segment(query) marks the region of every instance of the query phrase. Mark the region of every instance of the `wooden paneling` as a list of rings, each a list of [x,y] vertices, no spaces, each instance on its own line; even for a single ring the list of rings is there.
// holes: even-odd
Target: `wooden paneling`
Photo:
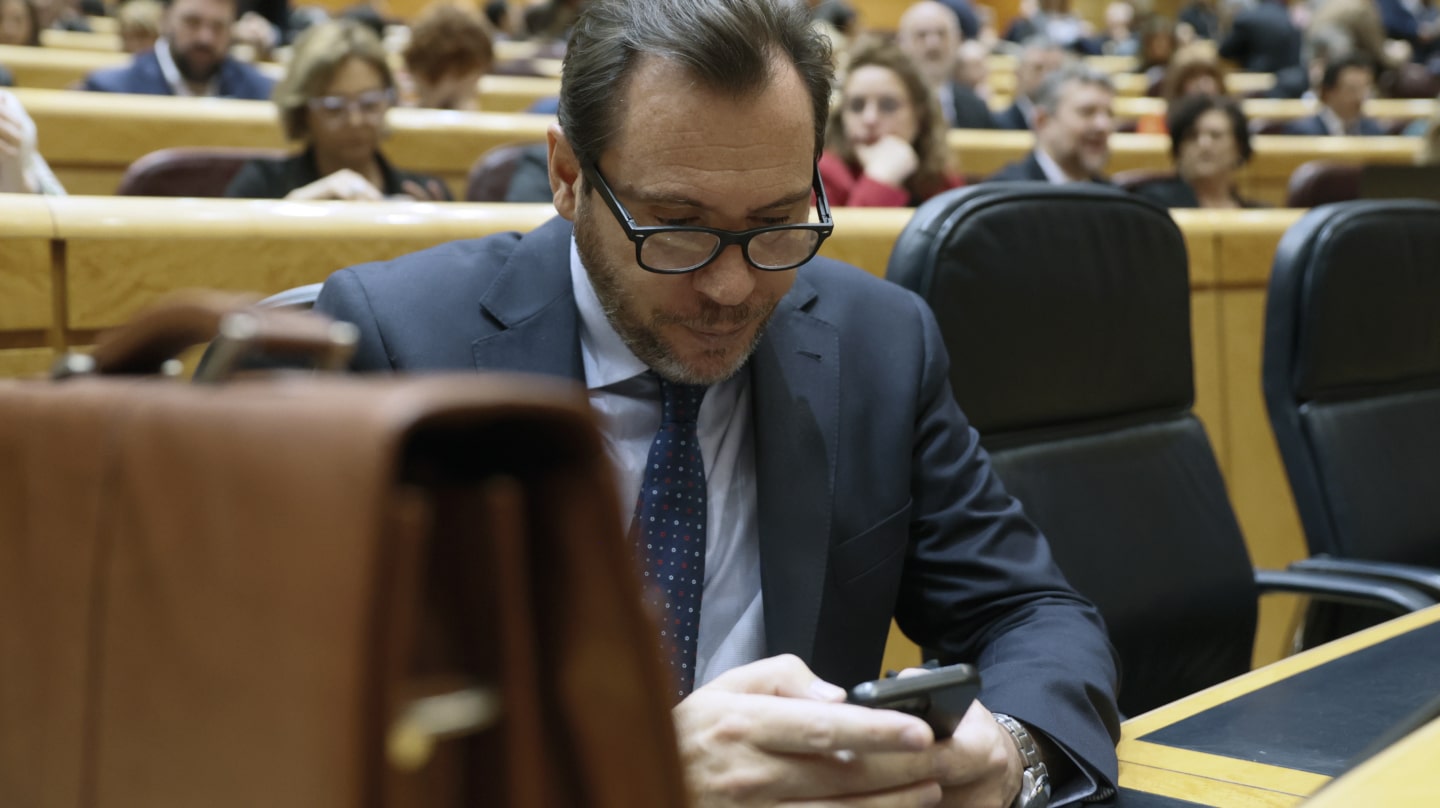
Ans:
[[[16,90],[17,95],[36,122],[39,149],[71,193],[113,193],[130,162],[154,150],[178,146],[285,147],[274,106],[268,102],[69,92],[49,90]],[[410,109],[394,109],[386,120],[391,134],[382,147],[395,166],[434,175],[447,182],[457,198],[463,198],[468,169],[480,154],[495,146],[518,142],[542,141],[553,117],[509,114]]]
[[[44,197],[25,195],[0,195],[3,200],[3,234],[0,238],[0,333],[47,329],[53,322],[51,302],[51,240],[55,233],[49,208]]]

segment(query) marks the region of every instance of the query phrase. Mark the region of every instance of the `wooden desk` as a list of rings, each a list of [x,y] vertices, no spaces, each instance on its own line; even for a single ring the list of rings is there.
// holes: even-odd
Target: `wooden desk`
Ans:
[[[40,32],[40,43],[45,48],[61,50],[75,50],[109,52],[120,52],[122,48],[122,41],[118,31],[104,32],[89,32],[54,29],[47,29]]]
[[[69,192],[76,194],[112,194],[120,178],[133,161],[154,150],[177,146],[234,146],[285,149],[274,104],[263,101],[184,98],[21,89],[15,92],[37,124],[39,149]],[[542,141],[552,117],[546,116],[411,109],[393,109],[386,118],[391,135],[383,146],[390,161],[408,170],[431,174],[447,182],[456,198],[463,198],[469,167],[485,150],[508,143]]]
[[[1246,99],[1241,102],[1242,109],[1251,120],[1286,121],[1309,117],[1318,113],[1318,103],[1296,99]],[[1381,120],[1407,120],[1428,119],[1436,113],[1437,105],[1435,99],[1371,99],[1365,103],[1365,115]],[[1115,99],[1113,106],[1114,116],[1120,120],[1133,120],[1152,115],[1165,115],[1167,108],[1166,100],[1158,98],[1121,96]]]
[[[1308,161],[1321,159],[1352,163],[1412,163],[1420,145],[1418,137],[1304,137],[1277,136],[1254,136],[1255,154],[1250,164],[1239,173],[1237,180],[1241,194],[1275,206],[1283,205],[1290,176],[1298,166]],[[950,130],[947,141],[962,173],[988,176],[1011,162],[1022,159],[1033,146],[1033,135],[1028,131]],[[1111,136],[1110,174],[1135,169],[1167,169],[1172,166],[1169,135],[1120,133]]]
[[[1440,719],[1436,719],[1398,742],[1385,751],[1329,784],[1307,803],[1307,808],[1342,808],[1370,804],[1421,806],[1434,803],[1440,795],[1440,778],[1434,765],[1440,758]]]
[[[1440,607],[1433,607],[1281,661],[1124,722],[1118,752],[1122,787],[1139,787],[1146,792],[1218,806],[1285,806],[1296,805],[1345,770],[1353,757],[1440,692],[1434,660],[1440,659]],[[1430,779],[1429,799],[1435,798],[1434,737],[1440,737],[1433,727],[1396,752],[1398,756],[1417,754],[1416,747],[1429,750],[1431,764],[1408,772],[1410,776]],[[1316,805],[1406,805],[1422,803],[1376,801],[1374,795],[1357,802],[1323,802],[1340,798],[1327,796]]]

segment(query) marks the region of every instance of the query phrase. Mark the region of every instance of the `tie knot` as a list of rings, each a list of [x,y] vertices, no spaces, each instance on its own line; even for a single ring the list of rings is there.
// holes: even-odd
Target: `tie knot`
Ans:
[[[663,412],[662,423],[693,423],[697,421],[699,409],[707,387],[703,385],[692,385],[673,383],[660,379]]]

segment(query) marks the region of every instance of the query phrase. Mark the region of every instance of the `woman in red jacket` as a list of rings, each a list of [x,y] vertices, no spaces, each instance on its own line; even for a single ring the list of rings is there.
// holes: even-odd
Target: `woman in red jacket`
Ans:
[[[831,206],[895,207],[914,206],[943,191],[963,185],[962,179],[950,170],[945,121],[938,100],[906,55],[893,44],[878,42],[860,45],[850,56],[839,103],[832,109],[827,130],[827,147],[818,164]]]

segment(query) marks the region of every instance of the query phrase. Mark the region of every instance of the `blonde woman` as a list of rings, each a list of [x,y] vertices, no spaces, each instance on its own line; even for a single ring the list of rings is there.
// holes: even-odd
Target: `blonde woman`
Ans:
[[[299,154],[282,160],[254,160],[244,166],[226,190],[227,197],[282,198],[297,200],[376,200],[394,198],[447,201],[452,198],[443,183],[433,178],[396,169],[387,162],[380,150],[386,112],[395,104],[396,84],[381,43],[372,31],[357,22],[346,20],[322,23],[307,30],[296,42],[287,74],[276,87],[274,95],[286,137],[305,146]]]

